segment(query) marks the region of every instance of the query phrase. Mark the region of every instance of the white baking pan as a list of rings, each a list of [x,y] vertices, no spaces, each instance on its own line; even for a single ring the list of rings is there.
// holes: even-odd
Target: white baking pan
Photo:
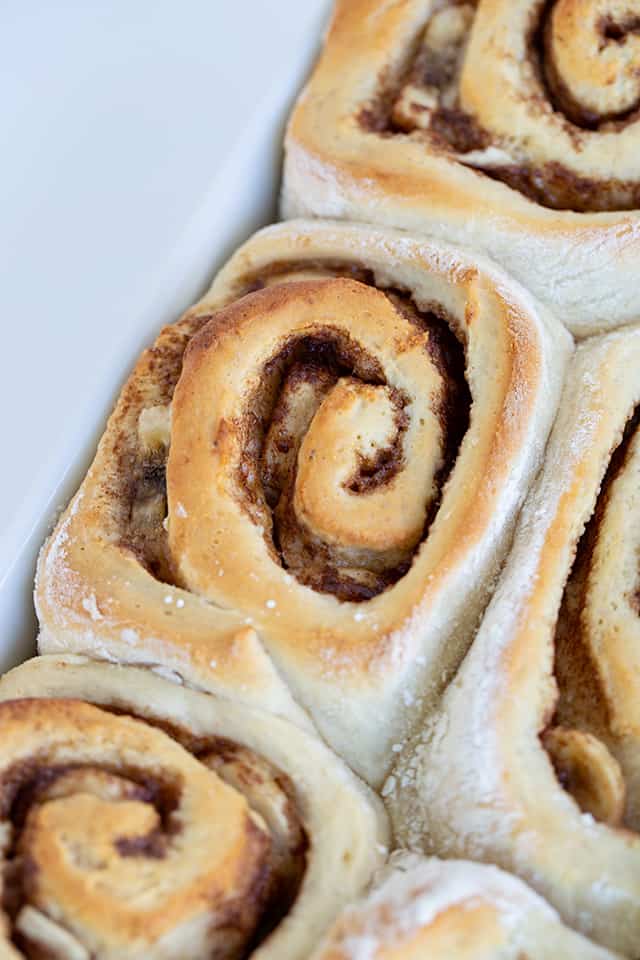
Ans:
[[[4,359],[0,385],[3,454],[0,481],[0,671],[32,653],[35,635],[32,589],[36,553],[58,511],[74,491],[89,462],[114,397],[142,346],[194,299],[229,252],[253,230],[274,217],[283,124],[290,105],[315,54],[330,4],[327,0],[167,0],[53,3],[6,0],[0,11],[0,111],[4,136],[0,160],[0,311]]]

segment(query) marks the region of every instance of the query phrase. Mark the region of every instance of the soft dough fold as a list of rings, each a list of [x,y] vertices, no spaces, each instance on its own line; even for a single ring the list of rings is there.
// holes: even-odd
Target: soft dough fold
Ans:
[[[147,670],[97,663],[78,656],[45,656],[27,662],[0,679],[0,875],[1,879],[0,950],[1,956],[159,960],[199,960],[203,957],[303,960],[343,904],[360,892],[387,854],[387,821],[379,801],[324,745],[289,722],[161,679]]]
[[[482,258],[406,234],[354,225],[299,221],[267,228],[248,241],[222,270],[208,293],[142,355],[117,404],[88,475],[40,557],[36,595],[42,653],[75,652],[170,672],[189,685],[267,710],[320,733],[368,783],[380,786],[405,738],[435,701],[466,649],[511,538],[513,521],[539,463],[557,404],[571,338],[523,289]]]
[[[311,955],[314,960],[405,960],[524,960],[614,960],[614,954],[593,944],[563,924],[555,911],[520,881],[494,867],[456,860],[425,859],[398,851],[378,877],[372,892],[343,911],[316,952]]]
[[[287,133],[282,205],[284,217],[309,216],[333,217],[405,228],[469,247],[491,256],[551,308],[577,336],[599,332],[633,321],[640,311],[637,271],[640,247],[640,21],[635,0],[426,0],[338,0],[321,57],[292,114]]]
[[[419,742],[401,760],[388,790],[398,833],[410,846],[434,849],[441,854],[490,861],[522,876],[557,908],[566,921],[610,948],[637,957],[640,928],[640,745],[638,625],[638,406],[640,402],[640,327],[633,327],[580,345],[569,372],[560,411],[549,442],[543,469],[523,510],[507,566],[467,658]]]

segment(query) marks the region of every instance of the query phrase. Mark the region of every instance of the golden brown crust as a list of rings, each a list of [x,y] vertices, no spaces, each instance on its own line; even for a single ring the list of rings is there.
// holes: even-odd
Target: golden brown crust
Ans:
[[[37,593],[42,651],[71,650],[169,668],[188,683],[308,722],[295,701],[302,702],[328,741],[370,782],[380,782],[402,738],[458,662],[508,542],[510,526],[535,466],[554,411],[569,338],[535,304],[488,264],[403,234],[330,224],[293,223],[263,231],[236,254],[206,296],[143,357],[122,395],[88,477],[41,556]],[[138,475],[160,481],[156,493],[128,479]],[[159,512],[143,507],[154,495],[161,500]],[[291,696],[265,651],[291,686]]]
[[[555,911],[517,879],[493,867],[455,860],[442,861],[397,853],[383,872],[371,893],[357,903],[346,908],[333,926],[323,943],[312,956],[312,960],[360,960],[366,956],[372,960],[471,960],[555,960],[559,957],[578,960],[613,960],[613,954],[594,945],[562,924]]]
[[[42,630],[40,644],[48,650],[65,649],[91,641],[95,656],[167,669],[167,650],[174,652],[171,669],[178,680],[184,671],[195,687],[205,685],[216,692],[231,692],[248,703],[259,703],[304,725],[306,718],[287,693],[264,652],[256,632],[240,616],[213,609],[197,597],[173,587],[164,521],[166,516],[165,443],[150,448],[140,432],[140,422],[146,410],[166,411],[181,370],[184,349],[194,334],[206,322],[205,318],[188,317],[163,329],[154,345],[143,353],[120,396],[86,480],[43,553],[36,601]]]
[[[213,955],[234,960],[250,956],[256,960],[301,960],[346,898],[358,893],[380,861],[387,839],[384,815],[372,796],[322,744],[284,721],[170,684],[147,671],[92,663],[81,658],[41,657],[24,664],[0,680],[0,933],[1,955],[87,960],[90,956],[188,960]],[[329,797],[340,805],[348,821],[348,830],[326,818]]]
[[[80,701],[11,700],[0,705],[0,721],[3,733],[0,775],[0,815],[10,838],[3,852],[3,903],[15,927],[16,942],[29,956],[33,932],[29,918],[33,910],[50,918],[58,917],[64,931],[104,956],[114,956],[132,944],[145,944],[152,953],[179,930],[187,941],[201,942],[201,949],[223,949],[223,956],[234,957],[251,938],[263,907],[267,877],[269,839],[263,825],[253,819],[243,794],[232,790],[163,733],[133,719],[112,715]]]
[[[468,657],[417,753],[402,760],[407,791],[392,801],[404,835],[430,834],[439,851],[492,860],[530,881],[569,922],[611,948],[633,956],[640,928],[640,840],[639,836],[640,742],[636,720],[637,688],[637,539],[634,518],[637,508],[640,329],[635,327],[581,345],[570,369],[559,414],[547,450],[544,468],[524,509],[509,562]]]
[[[283,200],[285,214],[345,217],[422,231],[487,252],[559,313],[575,333],[583,334],[632,320],[639,310],[634,275],[640,240],[640,183],[637,164],[640,97],[636,76],[640,50],[634,4],[592,0],[559,0],[546,6],[537,0],[481,0],[480,4],[413,0],[391,4],[377,0],[339,0],[319,63],[292,116],[288,129]],[[595,266],[593,287],[585,283],[585,272]]]

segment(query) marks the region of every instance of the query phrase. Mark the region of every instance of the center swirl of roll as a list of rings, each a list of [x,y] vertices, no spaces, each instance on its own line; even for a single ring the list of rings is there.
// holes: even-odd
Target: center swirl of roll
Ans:
[[[638,209],[640,200],[637,159],[640,147],[640,10],[633,0],[481,0],[475,3],[444,0],[429,15],[424,29],[408,49],[406,65],[383,82],[378,100],[365,106],[360,118],[365,128],[424,139],[438,154],[444,149],[462,164],[507,184],[543,206],[580,212]]]
[[[304,840],[291,802],[275,772],[260,758],[226,743],[196,744],[196,754],[142,720],[114,715],[79,701],[23,700],[2,704],[4,762],[0,771],[0,950],[4,935],[27,957],[83,958],[149,954],[168,958],[214,955],[235,960],[257,936],[272,910],[285,906],[296,891],[304,861]]]
[[[547,11],[544,26],[546,55],[545,76],[559,108],[576,124],[589,127],[625,117],[640,106],[640,8],[629,0],[556,0]]]
[[[272,562],[306,585],[344,600],[365,600],[383,591],[406,572],[432,518],[451,459],[452,431],[446,417],[459,388],[452,376],[451,349],[435,316],[430,323],[406,300],[351,280],[336,279],[288,283],[254,294],[217,315],[191,345],[174,399],[168,482],[172,551],[187,585],[196,589],[201,581],[205,545],[197,517],[203,509],[213,521],[213,562],[224,568],[224,551],[220,547],[231,530],[247,537],[247,519],[254,535],[265,545]],[[189,489],[206,477],[215,478],[216,495],[209,506],[194,504],[195,515],[179,516]]]

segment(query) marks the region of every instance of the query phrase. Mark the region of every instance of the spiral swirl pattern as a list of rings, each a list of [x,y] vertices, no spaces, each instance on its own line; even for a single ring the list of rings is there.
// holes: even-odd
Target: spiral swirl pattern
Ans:
[[[406,82],[397,95],[390,119],[391,129],[421,134],[455,152],[458,160],[503,181],[544,206],[581,211],[636,209],[640,206],[640,186],[637,157],[640,141],[640,15],[631,2],[598,0],[531,0],[515,3],[505,0],[497,3],[445,4],[431,15]]]
[[[502,3],[480,4],[470,33],[460,77],[459,105],[486,134],[486,140],[511,159],[484,166],[481,154],[472,162],[542,203],[556,208],[583,211],[639,209],[640,205],[640,180],[637,158],[640,147],[640,18],[633,2],[604,2],[600,0],[562,0],[546,5],[536,1],[514,4],[506,0]],[[492,91],[491,97],[478,81],[480,75]]]
[[[508,566],[456,683],[446,694],[442,714],[420,748],[400,763],[410,785],[409,796],[395,800],[401,832],[424,844],[427,830],[438,850],[496,862],[528,880],[574,925],[612,949],[633,957],[640,933],[640,757],[638,624],[638,488],[640,440],[638,431],[640,327],[590,341],[577,351],[540,477],[524,509]],[[477,777],[480,787],[473,794],[463,788]]]
[[[41,558],[38,593],[42,651],[87,650],[170,669],[192,684],[283,712],[302,725],[310,723],[295,701],[301,702],[328,741],[371,783],[380,783],[401,741],[464,653],[467,636],[485,601],[491,575],[507,547],[510,526],[553,415],[568,340],[558,326],[491,268],[413,238],[359,227],[299,223],[266,230],[238,252],[203,300],[144,357],[120,401],[88,479]]]
[[[640,714],[638,707],[639,686],[633,680],[639,661],[635,652],[640,634],[638,599],[639,577],[637,560],[640,543],[633,520],[640,511],[637,493],[640,474],[640,437],[637,414],[628,422],[624,438],[611,461],[600,492],[597,507],[581,541],[561,609],[556,638],[556,674],[560,695],[556,711],[557,726],[546,732],[545,741],[561,779],[576,796],[582,808],[592,813],[598,820],[637,831],[640,827]],[[582,683],[575,681],[579,669]],[[558,750],[558,728],[562,732]]]
[[[191,590],[239,607],[248,604],[243,581],[247,556],[237,548],[256,527],[265,532],[265,551],[252,550],[257,602],[249,606],[252,614],[278,603],[282,592],[282,568],[291,571],[300,582],[345,600],[370,599],[406,571],[439,497],[441,484],[449,469],[446,446],[457,448],[459,436],[451,443],[446,416],[456,386],[448,384],[445,351],[414,310],[409,316],[382,293],[349,279],[321,280],[267,288],[216,317],[190,345],[172,404],[172,441],[168,460],[169,546],[182,584]],[[207,473],[217,478],[208,495],[203,479]]]
[[[216,951],[229,958],[241,953],[254,932],[264,899],[269,844],[265,827],[252,817],[245,799],[161,732],[128,718],[114,716],[82,702],[17,701],[0,706],[3,733],[2,802],[0,813],[8,837],[2,853],[5,862],[3,891],[8,917],[14,921],[17,941],[27,956],[51,927],[61,949],[66,940],[77,955],[119,956],[133,945],[138,956],[151,949],[172,957],[199,956]],[[189,949],[169,943],[177,935]],[[42,725],[49,731],[43,742]]]
[[[546,79],[560,108],[577,125],[592,128],[616,120],[625,120],[640,107],[640,13],[633,2],[605,2],[601,0],[557,0],[548,12],[544,29],[548,62],[545,66]]]
[[[384,818],[373,800],[325,748],[290,725],[212,702],[212,697],[184,690],[144,672],[82,662],[82,658],[60,659],[44,657],[26,663],[0,681],[0,840],[0,952],[3,956],[35,958],[181,958],[296,958],[308,955],[308,940],[321,932],[340,905],[340,897],[357,893],[378,862],[386,838]],[[351,837],[323,819],[327,793],[336,792],[349,814]],[[332,872],[336,891],[322,890],[324,871]],[[316,849],[320,833],[325,848]]]
[[[574,333],[595,333],[636,320],[640,306],[635,280],[640,232],[640,13],[634,0],[412,0],[392,5],[376,0],[338,0],[323,54],[292,115],[287,134],[283,205],[284,216],[332,216],[419,231],[485,252],[553,308]]]

